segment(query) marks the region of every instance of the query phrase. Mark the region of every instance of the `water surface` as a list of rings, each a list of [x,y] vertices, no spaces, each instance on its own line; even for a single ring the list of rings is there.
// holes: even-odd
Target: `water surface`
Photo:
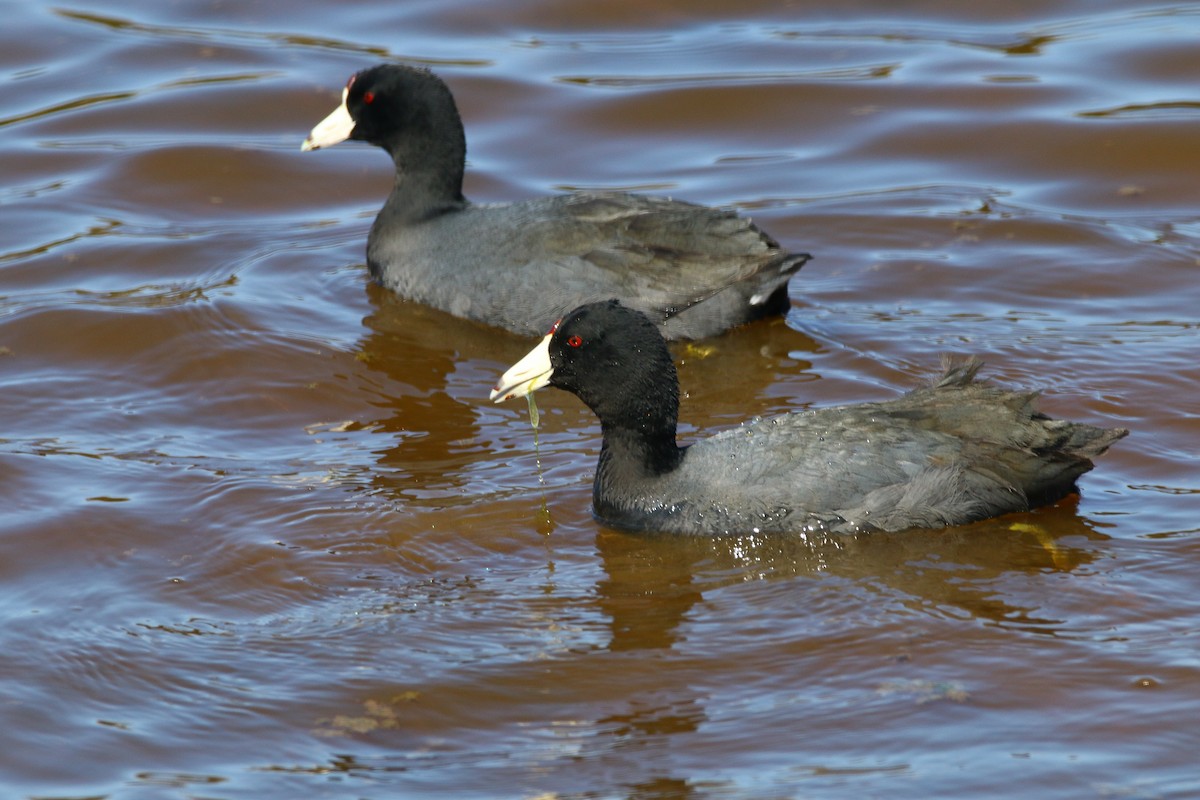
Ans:
[[[0,440],[0,785],[15,798],[802,798],[1182,798],[1200,795],[1196,724],[1200,716],[1197,342],[1200,5],[1070,0],[1031,4],[698,2],[245,4],[100,0],[69,5],[8,4],[0,40],[0,378],[6,424]],[[1080,493],[1050,508],[956,529],[816,541],[785,537],[685,541],[604,530],[588,510],[599,429],[574,397],[544,391],[538,450],[522,405],[486,401],[497,375],[533,343],[402,302],[367,282],[365,234],[392,181],[387,157],[362,143],[301,154],[305,133],[332,109],[349,74],[383,59],[433,67],[453,86],[469,130],[468,195],[478,201],[512,200],[579,188],[628,188],[741,209],[787,245],[816,255],[791,285],[792,313],[694,347],[678,346],[685,436],[781,409],[889,398],[929,377],[943,352],[979,354],[997,381],[1043,390],[1046,411],[1133,431],[1080,482]]]

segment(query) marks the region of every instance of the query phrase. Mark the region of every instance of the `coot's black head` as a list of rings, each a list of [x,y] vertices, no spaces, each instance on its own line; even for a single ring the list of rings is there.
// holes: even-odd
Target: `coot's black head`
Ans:
[[[362,140],[394,152],[397,142],[431,140],[459,143],[465,156],[465,141],[461,120],[451,93],[443,81],[428,70],[393,64],[382,64],[355,73],[346,84],[341,105],[312,130],[302,149],[309,150],[331,146],[347,139]]]
[[[657,328],[645,315],[613,300],[580,306],[560,320],[538,346],[503,375],[490,397],[496,401],[523,396],[546,385],[554,386],[574,393],[596,413],[605,427],[627,428],[662,433],[668,428],[673,439],[678,409],[678,381],[675,367],[665,342]]]

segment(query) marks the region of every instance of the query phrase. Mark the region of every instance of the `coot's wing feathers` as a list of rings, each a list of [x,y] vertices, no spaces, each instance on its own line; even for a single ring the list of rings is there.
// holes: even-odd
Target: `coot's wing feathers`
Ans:
[[[566,214],[596,227],[598,241],[624,240],[629,243],[667,252],[694,255],[706,254],[715,259],[734,259],[750,256],[769,256],[782,252],[777,242],[763,232],[747,218],[730,209],[708,207],[670,198],[610,192],[587,192],[554,197],[554,204]]]
[[[700,338],[718,333],[732,325],[784,310],[787,280],[810,258],[807,254],[789,254],[748,220],[729,210],[714,209],[669,199],[619,193],[586,193],[553,197],[520,204],[521,232],[501,245],[500,261],[512,264],[515,270],[529,269],[545,279],[542,288],[565,311],[582,304],[616,297],[660,323],[667,338]],[[514,263],[524,257],[526,264]]]
[[[957,457],[960,444],[954,437],[913,425],[910,420],[894,418],[885,404],[868,404],[811,410],[756,420],[696,442],[688,449],[679,475],[705,475],[705,481],[727,486],[743,486],[748,493],[800,509],[829,511],[858,504],[874,488],[911,481],[933,457],[949,461]],[[716,487],[705,490],[717,496]]]
[[[522,333],[543,333],[554,320],[580,305],[616,298],[656,321],[667,338],[702,338],[781,309],[772,306],[772,293],[781,292],[786,303],[786,280],[808,260],[807,254],[788,254],[750,222],[734,213],[667,199],[626,194],[593,192],[549,197],[509,204],[471,206],[407,231],[405,237],[379,243],[378,259],[389,265],[382,272],[382,282],[405,296]]]
[[[769,293],[803,265],[808,256],[790,257],[777,243],[746,218],[731,210],[711,208],[671,199],[619,193],[586,193],[555,198],[557,207],[575,219],[590,226],[590,236],[580,237],[580,256],[602,270],[612,273],[616,280],[635,282],[639,288],[655,297],[658,309],[685,309],[734,284],[748,282]]]
[[[710,437],[689,448],[681,474],[703,475],[721,482],[753,486],[764,504],[787,503],[795,510],[834,511],[850,527],[893,529],[958,524],[987,516],[1024,509],[1064,494],[1091,465],[1090,460],[1128,432],[1121,429],[1106,429],[1044,417],[1033,408],[1036,393],[1007,391],[971,381],[977,364],[947,372],[939,383],[888,402],[829,408],[760,420]]]

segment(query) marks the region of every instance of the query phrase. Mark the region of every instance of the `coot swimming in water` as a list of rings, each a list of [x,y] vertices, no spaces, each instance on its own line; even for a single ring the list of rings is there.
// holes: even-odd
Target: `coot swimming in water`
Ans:
[[[601,521],[619,528],[693,534],[931,528],[961,524],[1054,501],[1074,490],[1075,480],[1093,467],[1091,460],[1129,432],[1050,418],[1034,410],[1035,393],[1004,390],[974,380],[981,363],[973,360],[948,365],[936,382],[892,400],[795,412],[752,421],[681,447],[675,443],[679,390],[674,364],[662,336],[643,314],[612,301],[586,305],[571,312],[525,357],[504,374],[490,396],[496,403],[550,385],[575,393],[600,418],[603,442],[594,481],[593,511]]]
[[[393,157],[396,181],[368,236],[367,262],[374,278],[403,297],[470,319],[524,334],[539,334],[567,310],[584,303],[616,297],[654,318],[668,338],[701,338],[789,308],[787,281],[811,256],[783,251],[777,242],[737,213],[673,200],[618,192],[586,192],[501,204],[475,205],[461,194],[466,152],[464,129],[452,95],[443,81],[427,70],[386,63],[356,73],[345,86],[342,104],[310,133],[302,150],[328,147],[349,138],[380,146]]]

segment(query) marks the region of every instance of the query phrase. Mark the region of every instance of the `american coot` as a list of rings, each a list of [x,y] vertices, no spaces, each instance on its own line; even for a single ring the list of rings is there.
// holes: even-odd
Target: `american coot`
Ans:
[[[528,335],[540,334],[564,311],[584,303],[618,296],[659,322],[667,338],[701,338],[788,308],[787,281],[811,256],[783,251],[777,242],[736,213],[673,200],[616,192],[588,192],[496,205],[473,205],[461,194],[466,148],[463,125],[449,88],[428,70],[385,63],[354,74],[344,90],[342,105],[314,128],[301,149],[325,148],[350,137],[382,147],[394,158],[396,172],[395,186],[370,230],[367,246],[368,265],[375,279],[401,296],[460,316]]]
[[[933,384],[889,401],[794,412],[749,422],[680,448],[676,443],[679,381],[664,339],[644,316],[613,301],[578,307],[559,322],[532,351],[502,376],[490,396],[496,403],[550,385],[573,392],[600,417],[603,441],[594,482],[594,512],[603,522],[620,528],[694,534],[772,531],[828,531],[893,530],[961,524],[1059,499],[1073,490],[1076,478],[1093,467],[1091,460],[1128,432],[1048,418],[1034,410],[1035,393],[1007,391],[974,381],[980,362],[973,359],[949,365]]]

